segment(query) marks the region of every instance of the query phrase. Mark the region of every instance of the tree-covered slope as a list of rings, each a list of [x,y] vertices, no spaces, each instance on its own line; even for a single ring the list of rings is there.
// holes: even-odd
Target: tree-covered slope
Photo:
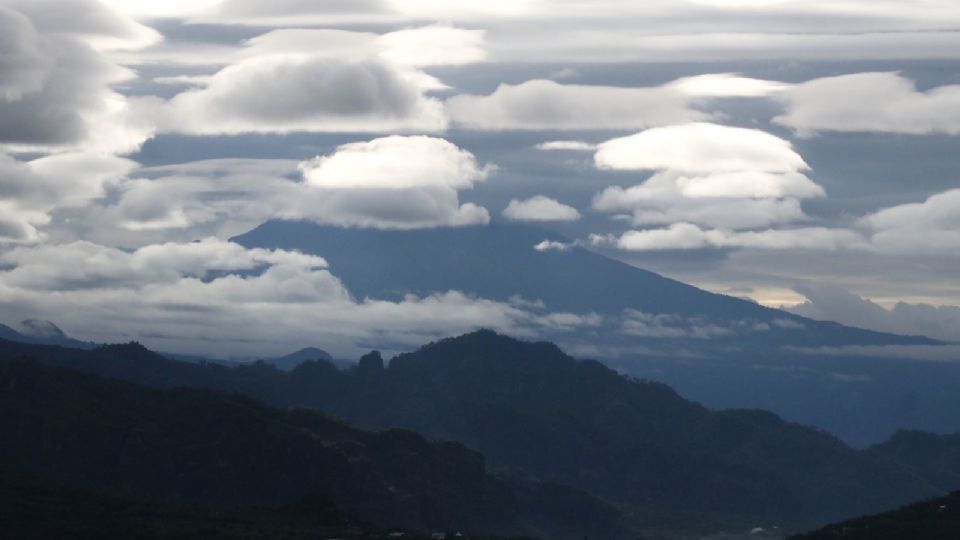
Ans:
[[[193,386],[241,392],[277,405],[321,409],[368,429],[409,428],[438,439],[457,440],[483,453],[491,465],[502,470],[519,470],[543,480],[572,486],[613,503],[637,510],[698,515],[715,514],[760,518],[773,523],[815,524],[892,508],[911,501],[944,493],[953,486],[930,482],[909,468],[851,448],[825,433],[787,422],[763,411],[712,411],[682,398],[665,385],[629,379],[595,362],[574,360],[549,343],[527,343],[484,331],[431,344],[415,352],[396,357],[386,366],[377,353],[366,356],[354,370],[342,371],[325,362],[306,362],[288,374],[266,365],[234,367],[173,362],[135,345],[106,347],[92,352],[0,342],[0,357],[30,356],[57,365],[160,387]]]
[[[955,540],[960,537],[960,491],[947,496],[909,505],[897,510],[851,520],[827,526],[816,531],[792,537],[788,540]]]
[[[316,412],[301,409],[279,410],[240,395],[204,390],[182,389],[161,391],[25,361],[0,361],[0,431],[5,435],[0,450],[0,478],[26,478],[49,486],[93,490],[109,495],[170,502],[235,506],[288,504],[310,495],[321,497],[381,525],[426,530],[457,530],[495,534],[546,533],[557,538],[596,534],[618,536],[617,513],[582,494],[573,493],[581,514],[573,515],[549,507],[554,487],[539,485],[521,490],[487,474],[482,456],[456,443],[431,443],[410,431],[363,432]],[[531,497],[535,490],[544,490],[546,497]]]

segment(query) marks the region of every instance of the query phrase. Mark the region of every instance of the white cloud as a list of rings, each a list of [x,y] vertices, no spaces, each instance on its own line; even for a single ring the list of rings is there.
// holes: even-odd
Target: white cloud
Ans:
[[[788,89],[791,85],[783,83],[745,77],[732,73],[721,73],[687,77],[676,80],[671,85],[687,95],[709,98],[759,97],[767,97],[776,95]]]
[[[112,86],[132,78],[133,74],[115,64],[103,51],[119,48],[138,48],[149,44],[160,38],[156,32],[129,19],[116,15],[93,0],[37,1],[32,2],[5,0],[0,2],[0,144],[12,150],[44,152],[68,150],[86,150],[123,153],[134,151],[152,134],[152,126],[140,115],[132,102],[113,90]]]
[[[804,175],[797,173],[789,173],[779,174],[755,170],[743,171],[721,173],[703,176],[681,177],[677,182],[683,196],[691,198],[754,198],[758,199],[771,198],[809,198],[825,196],[825,190]]]
[[[50,37],[56,36],[76,38],[100,51],[128,50],[142,48],[156,43],[163,38],[159,32],[122,13],[118,13],[100,0],[0,0],[0,8],[6,8],[24,15],[43,36]]]
[[[707,115],[689,107],[688,97],[673,89],[657,87],[641,88],[577,85],[564,85],[551,80],[532,80],[516,85],[502,84],[489,96],[457,95],[446,101],[446,111],[454,122],[467,128],[487,130],[515,130],[578,129],[591,130],[614,129],[631,129],[704,119]]]
[[[760,332],[765,332],[771,330],[769,324],[758,320],[737,320],[718,323],[703,317],[686,317],[675,314],[653,314],[631,309],[626,309],[623,314],[620,331],[625,334],[644,338],[665,339],[687,338],[698,339],[711,339]]]
[[[722,229],[704,229],[689,223],[675,223],[664,229],[630,230],[617,237],[594,236],[594,243],[605,245],[611,244],[623,250],[634,251],[681,250],[714,248],[746,248],[750,249],[831,250],[854,248],[865,245],[865,240],[857,232],[841,229],[834,229],[819,227],[811,227],[792,229],[774,229],[754,231],[734,231]]]
[[[780,96],[786,106],[786,113],[775,118],[774,122],[793,128],[801,135],[809,135],[821,131],[902,133],[909,134],[926,134],[931,133],[960,134],[960,85],[943,86],[920,92],[913,82],[896,73],[862,73],[817,79],[800,84]]]
[[[595,144],[582,141],[568,140],[560,140],[556,141],[550,141],[538,144],[535,149],[546,151],[587,151],[592,152],[597,149],[597,145]]]
[[[510,220],[519,221],[575,221],[580,219],[581,215],[575,208],[561,203],[555,200],[541,195],[524,200],[512,199],[502,214]]]
[[[331,0],[320,2],[309,0],[277,0],[267,4],[257,0],[222,0],[217,8],[193,17],[196,22],[222,22],[255,25],[273,25],[280,26],[354,23],[392,23],[415,20],[459,20],[473,22],[510,17],[529,16],[536,15],[545,4],[540,0],[518,0],[511,2],[490,2],[483,0],[461,0],[454,3],[436,0]]]
[[[763,227],[808,220],[800,205],[800,199],[826,196],[824,190],[801,172],[809,167],[788,141],[758,130],[730,127],[713,124],[697,123],[650,129],[637,134],[607,141],[599,145],[594,159],[598,168],[610,170],[658,170],[641,184],[627,188],[611,186],[595,196],[592,208],[605,212],[631,211],[633,224],[644,225],[686,222],[702,226],[736,229]]]
[[[58,226],[50,233],[61,239],[85,238],[108,244],[137,245],[208,235],[224,237],[239,234],[269,219],[302,219],[335,226],[406,229],[487,224],[491,216],[485,208],[460,201],[458,192],[486,179],[495,166],[479,164],[470,153],[442,139],[419,136],[392,136],[340,146],[328,155],[300,163],[290,160],[215,160],[144,169],[132,178],[117,185],[109,198],[72,216],[68,226]]]
[[[485,180],[492,170],[491,166],[479,166],[474,155],[443,139],[424,136],[390,136],[369,141],[341,145],[331,156],[320,156],[303,164],[301,169],[308,184],[321,188],[370,188],[399,189],[423,187],[447,187],[457,189],[471,188],[475,182]]]
[[[413,0],[363,0],[343,1],[277,0],[267,3],[256,0],[225,0],[217,9],[195,16],[198,21],[208,23],[289,26],[388,23],[394,24],[428,20],[451,21],[473,27],[487,25],[491,30],[491,43],[495,60],[521,62],[661,62],[760,59],[797,60],[954,58],[960,39],[951,29],[960,21],[960,11],[948,0],[891,0],[879,2],[812,0],[769,1],[755,0],[682,2],[675,0],[648,0],[643,2],[555,0],[526,0],[513,2]]]
[[[158,122],[164,130],[195,134],[273,133],[303,132],[431,132],[446,129],[446,120],[441,102],[425,96],[416,72],[404,70],[383,60],[343,61],[320,56],[286,55],[255,56],[227,67],[212,76],[206,87],[187,91],[176,96],[156,113]]]
[[[485,31],[481,29],[464,29],[445,24],[434,24],[426,26],[412,27],[381,34],[337,29],[289,28],[273,30],[248,40],[243,47],[222,60],[232,62],[253,57],[285,54],[323,56],[334,59],[358,61],[377,57],[400,66],[430,66],[463,65],[486,61],[487,55],[485,44]]]
[[[161,1],[151,0],[100,0],[115,11],[134,17],[147,19],[172,17],[183,18],[204,13],[221,4],[224,0],[165,0]]]
[[[888,308],[836,286],[817,284],[805,284],[795,289],[806,298],[805,302],[783,308],[788,311],[806,317],[819,320],[829,320],[852,326],[907,335],[921,335],[954,342],[960,341],[960,306],[943,305],[939,306],[928,304],[899,302]]]
[[[210,238],[195,242],[155,244],[129,252],[87,242],[14,249],[0,255],[0,307],[27,317],[54,318],[72,335],[98,341],[139,340],[159,349],[219,355],[284,353],[299,346],[320,345],[339,353],[353,354],[373,340],[416,347],[429,339],[484,327],[530,337],[538,331],[565,332],[579,326],[595,326],[601,322],[596,315],[534,312],[508,304],[470,297],[455,291],[423,297],[410,296],[396,302],[352,298],[321,257],[280,250],[247,249],[229,242]]]
[[[788,141],[759,130],[732,127],[706,123],[689,124],[648,129],[635,135],[614,139],[601,143],[595,157],[596,165],[602,169],[625,170],[675,170],[693,173],[708,173],[746,171],[757,171],[777,173],[802,171],[808,169],[807,165]]]
[[[0,153],[0,206],[3,210],[3,217],[0,221],[0,244],[9,243],[35,242],[43,238],[40,228],[50,222],[52,213],[55,209],[85,206],[92,201],[105,195],[107,188],[117,183],[128,173],[137,167],[136,163],[125,159],[98,154],[80,153],[68,153],[38,158],[27,162],[22,162]]]
[[[807,348],[795,347],[789,347],[787,349],[820,357],[828,356],[905,359],[935,362],[960,362],[960,346],[952,345],[891,345],[889,346],[856,346]]]
[[[557,251],[561,252],[570,250],[574,244],[548,240],[544,240],[534,246],[534,250],[541,252],[553,251]]]
[[[924,202],[905,204],[887,208],[863,217],[858,222],[859,226],[869,231],[874,249],[882,252],[909,255],[955,256],[960,253],[960,189],[954,189],[928,197]]]
[[[390,61],[404,65],[422,66],[461,65],[481,62],[487,59],[487,53],[485,47],[485,31],[461,29],[446,25],[436,25],[407,29],[388,33],[378,38],[377,43],[382,49],[381,56]]]
[[[714,204],[699,207],[685,204],[688,199],[673,199],[669,181],[661,181],[655,176],[645,184],[625,190],[617,187],[607,189],[596,198],[593,206],[606,211],[645,204],[644,209],[634,211],[633,222],[670,226],[628,231],[619,236],[594,236],[594,243],[635,251],[656,250],[721,248],[726,249],[789,249],[834,251],[841,250],[865,252],[893,256],[956,257],[960,252],[960,190],[952,190],[931,196],[923,202],[905,204],[883,209],[860,218],[850,227],[815,227],[811,226],[771,229],[761,228],[779,223],[788,223],[808,219],[793,199],[734,199],[733,206],[724,205],[723,199],[710,199]],[[651,209],[651,204],[663,203],[662,209]],[[703,228],[706,223],[713,228]]]

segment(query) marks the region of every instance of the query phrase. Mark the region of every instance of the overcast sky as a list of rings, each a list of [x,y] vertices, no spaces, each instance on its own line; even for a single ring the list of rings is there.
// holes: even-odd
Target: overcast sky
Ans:
[[[53,320],[78,337],[102,341],[137,339],[177,350],[210,352],[223,339],[260,353],[311,344],[347,350],[374,335],[389,335],[394,342],[416,344],[423,328],[452,333],[480,326],[535,330],[546,322],[519,307],[466,296],[456,291],[398,302],[354,298],[320,257],[240,248],[226,240],[271,218],[306,219],[337,226],[407,229],[480,225],[501,221],[533,222],[558,231],[584,246],[704,288],[853,325],[960,340],[960,3],[953,0],[461,0],[0,0],[0,323],[34,317]],[[322,325],[330,343],[309,343],[306,336]]]

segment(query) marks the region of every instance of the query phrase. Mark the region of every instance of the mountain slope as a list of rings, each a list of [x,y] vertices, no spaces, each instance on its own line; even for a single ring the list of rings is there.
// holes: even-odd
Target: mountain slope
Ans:
[[[955,540],[960,537],[960,491],[947,496],[910,505],[897,510],[860,518],[829,526],[813,532],[792,537],[788,540]]]
[[[306,361],[324,361],[334,363],[333,357],[327,352],[321,349],[313,347],[308,347],[284,356],[275,358],[263,359],[262,361],[284,371],[289,371]]]
[[[960,487],[960,434],[942,435],[912,430],[897,433],[887,441],[869,448],[867,452],[879,459],[912,469],[917,475],[931,481],[937,481]]]
[[[376,353],[363,358],[357,368],[343,372],[326,362],[306,362],[288,374],[265,365],[234,367],[173,362],[135,345],[107,347],[92,352],[0,342],[0,358],[29,356],[53,364],[161,387],[194,386],[242,392],[277,405],[315,407],[369,429],[410,428],[436,438],[457,440],[483,452],[493,466],[509,470],[522,470],[541,479],[577,487],[613,503],[649,512],[727,515],[806,525],[874,512],[945,492],[953,486],[932,484],[906,468],[852,449],[830,436],[783,420],[762,411],[711,411],[684,399],[662,384],[633,381],[595,362],[578,362],[548,343],[525,343],[486,331],[434,343],[416,352],[398,356],[386,367]]]
[[[21,322],[19,331],[0,323],[0,339],[32,344],[51,345],[84,349],[94,348],[96,345],[71,338],[52,322],[29,319]]]
[[[545,239],[565,243],[564,237],[528,225],[502,225],[411,231],[385,231],[329,227],[302,222],[272,221],[234,239],[249,247],[296,249],[323,256],[355,297],[399,298],[409,292],[420,294],[453,289],[504,302],[526,299],[517,305],[536,314],[563,313],[590,314],[588,326],[527,329],[579,356],[597,359],[624,372],[665,382],[687,397],[715,408],[756,408],[770,410],[790,420],[823,428],[860,447],[875,444],[906,428],[943,432],[960,431],[960,361],[920,364],[911,358],[912,345],[936,344],[927,338],[891,335],[806,319],[736,298],[710,293],[577,247],[564,251],[537,252],[532,247]],[[396,348],[391,342],[377,347]]]
[[[87,538],[101,540],[190,540],[202,537],[213,537],[229,540],[314,540],[318,538],[339,538],[386,537],[386,533],[353,516],[341,512],[330,502],[313,498],[280,508],[248,508],[230,511],[197,505],[153,503],[98,495],[94,493],[50,488],[4,479],[0,481],[0,531],[9,539],[54,540]],[[428,537],[424,535],[411,535],[410,540]]]
[[[806,346],[934,343],[930,339],[886,334],[805,319],[736,298],[710,293],[578,247],[563,251],[537,251],[533,247],[545,239],[564,242],[565,238],[532,226],[505,225],[401,231],[339,228],[295,221],[271,221],[231,240],[247,247],[291,249],[322,256],[354,296],[397,299],[408,293],[423,295],[440,291],[456,290],[507,303],[514,296],[543,301],[547,310],[555,312],[594,313],[620,318],[627,309],[654,315],[667,314],[706,322],[730,324],[787,321],[750,335],[752,343]],[[716,342],[740,341],[744,336],[716,335]],[[804,325],[808,331],[797,331],[796,325]]]
[[[455,443],[430,443],[410,431],[362,432],[323,415],[302,410],[279,411],[238,395],[199,390],[160,391],[24,361],[0,361],[0,429],[6,440],[0,447],[0,478],[27,478],[45,485],[99,491],[110,495],[180,503],[201,503],[232,506],[289,504],[306,496],[319,496],[382,525],[427,530],[458,530],[497,534],[548,533],[553,536],[618,535],[616,513],[583,495],[575,496],[581,516],[562,514],[486,473],[482,456]],[[590,525],[577,530],[577,517]],[[549,496],[553,488],[540,486]]]

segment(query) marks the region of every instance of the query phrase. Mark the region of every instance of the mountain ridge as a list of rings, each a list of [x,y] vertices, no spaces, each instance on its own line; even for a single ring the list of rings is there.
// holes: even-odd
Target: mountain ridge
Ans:
[[[271,408],[247,396],[206,389],[154,389],[27,360],[0,360],[0,429],[8,438],[0,448],[0,479],[25,478],[58,488],[95,490],[111,496],[141,498],[167,503],[210,504],[223,508],[257,505],[288,505],[307,497],[323,497],[382,526],[427,530],[462,530],[483,534],[511,535],[544,533],[557,538],[576,538],[584,535],[623,536],[615,511],[583,494],[542,484],[520,488],[486,473],[483,456],[455,442],[431,442],[406,429],[366,433],[317,411]],[[576,501],[579,515],[550,506],[566,499]]]
[[[333,414],[365,429],[408,428],[435,439],[456,440],[482,452],[494,469],[524,471],[541,480],[575,487],[611,503],[654,513],[687,514],[692,522],[711,512],[770,523],[816,524],[890,508],[914,500],[947,492],[952,486],[940,485],[916,470],[850,448],[828,434],[782,420],[770,412],[745,410],[713,411],[686,400],[664,384],[627,378],[594,361],[577,361],[551,343],[520,341],[485,330],[428,344],[416,352],[399,355],[386,365],[378,355],[368,355],[354,368],[343,371],[326,362],[307,361],[288,373],[267,365],[225,367],[217,364],[187,364],[166,359],[134,343],[86,351],[0,342],[0,358],[33,357],[45,363],[162,388],[186,386],[247,394],[280,407],[309,407]]]
[[[398,299],[409,293],[421,295],[455,290],[504,303],[519,295],[527,300],[542,300],[550,312],[595,313],[619,317],[628,309],[655,315],[673,315],[722,321],[757,320],[768,323],[782,319],[810,327],[801,337],[790,328],[772,327],[751,337],[767,345],[828,346],[876,344],[936,344],[940,342],[921,336],[901,336],[845,326],[827,321],[816,321],[735,297],[712,293],[605,256],[576,245],[564,251],[536,251],[534,246],[545,239],[569,244],[564,236],[530,225],[508,224],[417,230],[411,231],[338,228],[309,222],[273,220],[230,239],[248,248],[289,249],[325,257],[332,271],[356,298]],[[719,343],[731,341],[721,336],[715,337]]]

